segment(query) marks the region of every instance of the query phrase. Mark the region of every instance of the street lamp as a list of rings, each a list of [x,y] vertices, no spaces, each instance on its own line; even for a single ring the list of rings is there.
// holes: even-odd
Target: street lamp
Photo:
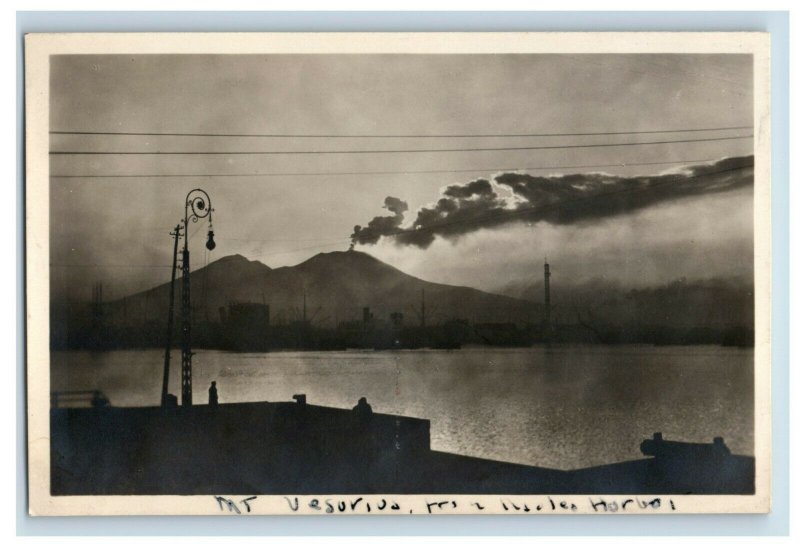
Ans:
[[[212,217],[213,210],[210,198],[204,190],[197,188],[190,191],[186,197],[183,223],[176,226],[175,231],[170,233],[175,239],[173,257],[173,265],[170,292],[170,299],[163,381],[162,386],[162,406],[168,406],[169,402],[168,386],[174,310],[174,290],[175,274],[177,266],[177,254],[178,240],[183,229],[184,244],[182,251],[182,303],[181,352],[182,356],[181,383],[181,405],[186,406],[192,406],[192,365],[191,334],[190,267],[188,241],[188,227],[190,221],[195,223],[204,218],[209,217],[209,227],[206,244],[207,250],[213,250],[215,247]]]
[[[198,188],[192,190],[187,194],[185,208],[184,227],[188,226],[188,221],[196,222],[200,219],[209,217],[209,229],[207,235],[207,239],[206,246],[208,250],[213,250],[216,246],[214,239],[213,225],[211,213],[213,212],[209,195],[203,190]],[[185,241],[184,250],[187,246]],[[191,209],[191,215],[188,213]]]

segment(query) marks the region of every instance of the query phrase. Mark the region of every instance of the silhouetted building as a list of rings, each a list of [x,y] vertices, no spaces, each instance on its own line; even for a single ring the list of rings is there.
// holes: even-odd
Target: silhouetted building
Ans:
[[[526,332],[513,323],[478,323],[474,325],[473,330],[478,342],[482,344],[496,346],[525,346],[529,344],[529,338]]]
[[[269,327],[270,321],[270,309],[269,305],[256,303],[232,303],[228,305],[227,323],[237,326],[248,326],[256,328],[262,327],[265,328]]]
[[[393,328],[401,328],[403,325],[403,321],[404,317],[402,312],[394,312],[390,314],[391,323]]]
[[[738,488],[747,489],[746,483],[752,481],[752,471],[749,465],[743,466],[741,458],[732,455],[730,449],[726,446],[722,437],[715,437],[712,443],[696,443],[665,440],[660,432],[656,432],[652,439],[645,439],[640,446],[642,454],[653,457],[647,461],[646,484],[651,487],[663,491],[675,490],[688,492],[703,491],[718,491],[724,489],[727,485],[738,484]]]
[[[226,307],[222,306],[218,308],[219,315],[219,319],[220,323],[224,325],[225,324],[227,323],[227,311]]]
[[[268,304],[252,303],[232,303],[228,305],[227,314],[220,313],[227,316],[223,326],[224,331],[233,349],[242,350],[253,350],[264,349],[267,345],[267,339],[270,327],[270,308]]]
[[[652,439],[645,439],[640,446],[640,450],[644,455],[667,459],[671,458],[678,459],[690,459],[696,462],[707,460],[718,460],[731,455],[730,449],[726,446],[722,437],[715,437],[712,443],[694,443],[664,440],[662,433],[656,431]]]
[[[295,395],[294,402],[221,404],[214,409],[205,405],[190,407],[137,407],[89,406],[84,392],[82,406],[62,407],[56,400],[50,412],[51,495],[196,495],[226,492],[314,494],[500,494],[504,495],[561,494],[754,494],[754,458],[730,454],[720,438],[711,445],[666,441],[658,435],[641,443],[645,458],[568,471],[503,462],[431,450],[429,420],[374,412],[364,397],[351,409],[325,407],[309,404],[303,394]],[[591,500],[597,511],[608,506],[605,501]]]

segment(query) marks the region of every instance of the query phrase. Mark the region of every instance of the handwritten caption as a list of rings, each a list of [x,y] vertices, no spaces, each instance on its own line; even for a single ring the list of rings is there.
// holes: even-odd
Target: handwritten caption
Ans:
[[[446,514],[489,513],[526,514],[611,513],[640,512],[671,512],[677,510],[675,502],[669,498],[639,496],[606,498],[601,496],[589,496],[577,502],[574,498],[562,499],[553,496],[533,497],[496,497],[484,496],[477,500],[442,498],[426,498],[419,496],[412,500],[397,500],[385,497],[357,497],[353,498],[333,497],[328,498],[297,496],[283,496],[279,507],[264,504],[259,508],[259,496],[233,497],[213,496],[214,501],[221,512],[233,515],[258,514],[277,512],[304,514]],[[269,496],[261,499],[268,500]]]

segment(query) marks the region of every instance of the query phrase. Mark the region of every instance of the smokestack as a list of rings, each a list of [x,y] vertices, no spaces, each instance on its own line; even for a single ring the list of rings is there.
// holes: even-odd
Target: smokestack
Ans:
[[[550,292],[550,278],[551,274],[549,265],[545,258],[544,269],[544,280],[545,302],[545,329],[549,332],[551,328],[551,315]]]
[[[425,304],[425,294],[424,287],[421,292],[421,327],[425,328],[426,327]]]

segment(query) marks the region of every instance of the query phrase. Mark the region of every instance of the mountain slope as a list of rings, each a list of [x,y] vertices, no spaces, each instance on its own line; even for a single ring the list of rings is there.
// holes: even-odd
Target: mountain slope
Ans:
[[[417,324],[424,289],[427,323],[432,324],[455,318],[481,322],[513,322],[522,323],[539,320],[539,306],[520,299],[488,293],[471,288],[432,283],[413,277],[362,252],[346,251],[319,254],[298,265],[273,269],[257,261],[251,261],[239,255],[227,256],[191,273],[192,302],[196,320],[218,320],[219,308],[234,302],[252,302],[269,304],[273,323],[288,322],[302,317],[303,296],[305,292],[308,316],[319,326],[332,326],[340,322],[360,320],[364,306],[369,308],[377,320],[388,320],[391,313],[403,312],[407,324]],[[167,312],[169,285],[165,284],[108,305],[114,321],[123,320],[130,324],[152,321],[163,322]],[[180,309],[180,274],[176,280],[176,310]]]

